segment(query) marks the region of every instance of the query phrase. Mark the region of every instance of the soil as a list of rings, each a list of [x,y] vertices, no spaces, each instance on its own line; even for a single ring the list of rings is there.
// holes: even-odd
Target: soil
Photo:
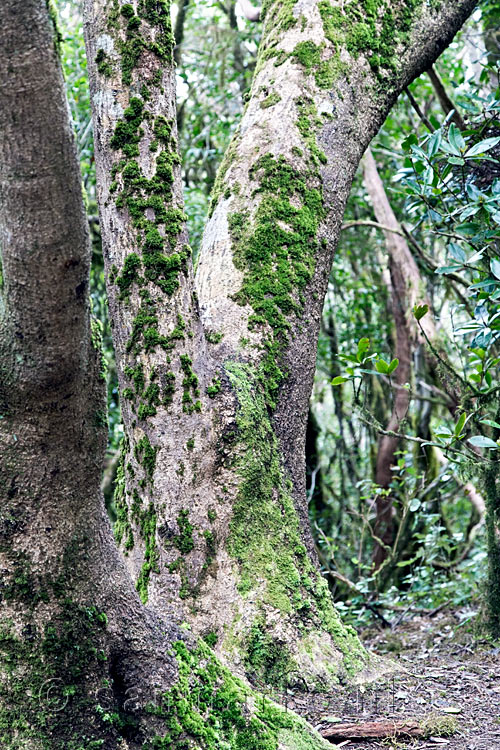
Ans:
[[[329,698],[312,696],[310,700],[291,697],[290,706],[307,717],[320,732],[336,723],[360,722],[389,719],[399,720],[416,718],[424,722],[431,735],[425,739],[393,739],[337,742],[331,746],[355,750],[375,750],[379,748],[410,748],[417,750],[442,748],[446,750],[500,750],[500,648],[485,637],[474,632],[475,612],[468,610],[438,612],[435,616],[416,616],[391,628],[366,630],[360,634],[367,647],[376,653],[394,658],[400,668],[394,677],[364,687],[342,692]]]

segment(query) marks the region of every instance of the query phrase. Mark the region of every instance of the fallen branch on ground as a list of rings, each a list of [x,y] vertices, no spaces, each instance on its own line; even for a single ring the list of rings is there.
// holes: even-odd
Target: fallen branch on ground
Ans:
[[[335,742],[338,740],[361,740],[391,738],[412,738],[423,737],[425,732],[417,720],[382,720],[362,723],[337,724],[322,731],[322,736],[330,742]]]
[[[432,714],[420,720],[416,719],[395,720],[385,719],[361,723],[336,724],[321,731],[322,737],[332,743],[344,740],[360,741],[364,740],[426,738],[431,736],[446,737],[456,733],[458,726],[455,717]]]

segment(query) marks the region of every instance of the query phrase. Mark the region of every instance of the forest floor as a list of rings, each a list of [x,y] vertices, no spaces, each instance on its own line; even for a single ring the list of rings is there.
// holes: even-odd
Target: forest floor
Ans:
[[[365,645],[374,652],[391,657],[396,660],[401,670],[388,680],[360,689],[350,690],[326,703],[295,706],[296,710],[306,714],[320,732],[338,723],[363,722],[387,719],[396,720],[416,719],[450,726],[455,731],[451,736],[441,737],[432,735],[426,739],[403,740],[391,739],[364,741],[337,741],[331,745],[352,750],[374,750],[378,748],[412,748],[418,750],[442,748],[446,750],[500,750],[500,648],[473,632],[474,612],[459,610],[438,613],[434,617],[416,616],[389,629],[379,630],[372,628],[360,633]]]

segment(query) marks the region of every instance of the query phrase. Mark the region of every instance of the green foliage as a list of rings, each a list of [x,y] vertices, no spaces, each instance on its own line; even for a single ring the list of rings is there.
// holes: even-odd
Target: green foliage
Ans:
[[[408,604],[431,608],[448,601],[457,606],[474,601],[485,582],[487,563],[486,541],[477,512],[468,499],[467,480],[482,492],[489,508],[486,525],[490,539],[488,597],[498,602],[498,546],[491,542],[497,515],[498,492],[496,488],[496,465],[500,433],[497,413],[499,310],[498,270],[500,147],[498,91],[479,89],[499,77],[490,65],[476,81],[465,77],[457,41],[439,62],[439,73],[448,92],[460,106],[468,121],[462,132],[441,109],[428,79],[424,76],[412,85],[412,93],[428,118],[421,127],[404,97],[392,112],[373,146],[389,200],[408,237],[422,278],[422,290],[432,302],[417,302],[412,313],[424,345],[415,351],[414,374],[407,386],[410,402],[408,413],[399,415],[399,424],[390,423],[394,394],[388,372],[394,359],[395,331],[384,298],[387,287],[381,272],[386,259],[383,233],[361,225],[344,232],[330,282],[318,352],[318,368],[313,409],[319,428],[309,466],[309,486],[311,515],[324,567],[342,573],[354,586],[336,582],[332,587],[344,619],[353,622],[392,617],[390,606]],[[387,564],[375,575],[372,560],[377,501],[387,499],[392,503],[394,535]],[[378,431],[401,437],[389,487],[379,487],[375,481]],[[347,223],[374,219],[360,180],[355,182],[346,215]],[[442,336],[430,346],[425,340],[426,316],[441,322]],[[426,350],[438,361],[430,370],[422,355]]]

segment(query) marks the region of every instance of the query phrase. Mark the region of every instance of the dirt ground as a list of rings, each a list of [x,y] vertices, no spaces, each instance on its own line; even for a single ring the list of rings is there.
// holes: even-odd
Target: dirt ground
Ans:
[[[421,719],[427,722],[432,730],[440,726],[455,733],[444,737],[431,734],[427,739],[411,740],[343,741],[331,745],[352,750],[387,748],[422,750],[429,748],[449,750],[500,750],[500,649],[485,638],[473,633],[474,612],[462,610],[451,612],[442,612],[433,616],[415,616],[390,629],[370,629],[360,634],[367,647],[379,654],[392,657],[402,669],[395,677],[360,689],[344,692],[328,701],[312,701],[294,705],[295,709],[307,715],[319,731],[341,722],[360,722],[384,719]]]

